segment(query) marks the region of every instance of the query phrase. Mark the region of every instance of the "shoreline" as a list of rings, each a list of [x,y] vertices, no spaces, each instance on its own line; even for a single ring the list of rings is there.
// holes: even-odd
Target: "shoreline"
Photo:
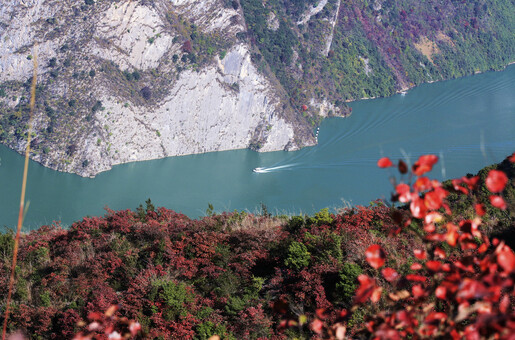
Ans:
[[[424,82],[420,84],[409,87],[399,89],[394,92],[396,93],[389,96],[383,96],[365,97],[357,99],[348,99],[343,102],[347,103],[350,103],[358,101],[367,100],[369,100],[381,98],[387,98],[401,93],[406,92],[416,87],[426,84],[431,84],[437,82],[446,81],[455,79],[459,79],[489,72],[500,72],[506,70],[506,68],[510,66],[515,64],[515,60],[507,64],[504,68],[497,70],[476,71],[472,74],[466,75],[460,77],[448,79],[435,80],[431,81]]]
[[[87,175],[54,168],[46,166],[40,162],[31,158],[30,160],[47,169],[62,173],[74,175],[86,179],[95,179],[100,174],[111,171],[113,167],[126,164],[136,163],[169,158],[174,157],[192,156],[225,151],[246,150],[252,150],[248,147],[246,148],[233,149],[196,153],[163,157],[148,159],[143,159],[114,164],[108,169],[103,170],[96,173]],[[353,99],[345,100],[345,104],[365,100],[369,100],[373,99],[386,98],[408,91],[413,88],[426,84],[431,84],[436,82],[460,79],[478,74],[489,72],[498,72],[506,70],[511,65],[515,65],[515,60],[506,65],[503,69],[495,70],[480,71],[475,73],[452,79],[445,79],[425,82],[420,84],[398,90],[393,94],[389,96],[379,97],[366,97],[358,99]],[[23,154],[15,150],[4,144],[1,144],[8,149],[22,156]],[[352,112],[343,116],[335,116],[345,118],[351,116]],[[282,151],[280,150],[276,150],[274,151],[267,151],[263,153]],[[318,145],[318,137],[316,139],[315,145]],[[324,120],[330,117],[323,117]],[[312,146],[314,145],[306,145],[305,147]]]

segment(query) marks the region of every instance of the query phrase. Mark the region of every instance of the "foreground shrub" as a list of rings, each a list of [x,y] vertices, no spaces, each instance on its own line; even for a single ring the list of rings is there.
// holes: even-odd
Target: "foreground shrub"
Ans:
[[[452,181],[452,189],[464,196],[469,194],[476,212],[472,219],[456,218],[446,201],[449,191],[438,182],[424,176],[439,160],[433,155],[422,156],[412,167],[412,173],[416,176],[413,183],[397,182],[392,201],[399,201],[409,206],[410,218],[406,220],[398,219],[398,228],[391,232],[399,237],[408,232],[423,240],[421,246],[413,248],[413,254],[416,260],[410,267],[410,271],[404,274],[387,265],[390,255],[378,244],[369,245],[365,253],[367,263],[373,268],[372,275],[362,274],[358,276],[359,285],[354,296],[353,306],[350,311],[343,309],[333,318],[322,309],[317,311],[317,315],[310,323],[311,329],[321,337],[342,339],[346,337],[352,314],[361,312],[364,305],[374,308],[374,312],[365,316],[361,325],[352,330],[353,336],[381,339],[420,338],[478,339],[483,338],[512,339],[515,328],[515,312],[513,302],[515,294],[515,254],[511,248],[497,238],[490,240],[482,229],[482,218],[486,212],[486,207],[471,194],[480,189],[480,176],[463,177]],[[507,175],[502,171],[490,168],[484,182],[489,192],[490,205],[502,211],[513,210],[513,202],[507,203],[503,195],[509,181]],[[395,166],[387,157],[378,161],[378,167],[387,168]],[[401,160],[398,167],[401,174],[407,173],[407,167]],[[508,161],[515,163],[515,153]],[[297,325],[297,320],[291,320],[290,324]]]
[[[289,219],[235,212],[209,215],[196,221],[167,209],[154,207],[150,200],[135,211],[108,211],[104,217],[86,217],[65,231],[57,225],[43,227],[21,237],[17,278],[8,332],[18,332],[33,339],[72,338],[75,334],[83,339],[115,337],[161,339],[205,339],[216,336],[226,339],[255,339],[373,337],[394,339],[400,337],[422,338],[467,336],[504,338],[513,325],[513,251],[499,237],[508,241],[514,225],[514,165],[508,161],[481,171],[478,176],[470,176],[441,184],[424,176],[437,160],[426,156],[412,167],[414,178],[405,173],[395,185],[393,196],[398,207],[378,201],[367,207],[355,207],[332,214],[324,210],[314,216],[297,216]],[[0,294],[6,295],[9,265],[12,254],[12,234],[0,236]],[[407,172],[407,165],[399,163],[398,169]],[[508,181],[501,175],[491,170],[504,171]],[[382,161],[382,165],[393,166],[392,162]]]

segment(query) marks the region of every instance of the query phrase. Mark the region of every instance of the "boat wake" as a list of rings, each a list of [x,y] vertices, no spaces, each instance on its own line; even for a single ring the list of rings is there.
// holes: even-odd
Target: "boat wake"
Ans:
[[[297,165],[297,163],[293,163],[295,164],[289,164],[280,166],[270,167],[258,167],[253,169],[253,172],[258,173],[267,173],[285,170],[291,170],[292,168],[293,167]]]

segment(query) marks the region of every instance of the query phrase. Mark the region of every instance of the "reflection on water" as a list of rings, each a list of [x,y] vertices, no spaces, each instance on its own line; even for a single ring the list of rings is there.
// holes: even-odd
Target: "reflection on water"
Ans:
[[[353,115],[345,119],[329,119],[323,122],[318,138],[319,145],[292,152],[257,153],[247,150],[240,150],[179,157],[121,165],[92,179],[56,172],[42,167],[32,162],[30,166],[27,197],[31,201],[26,223],[31,228],[57,220],[68,224],[86,215],[102,215],[106,205],[113,209],[133,209],[150,197],[156,206],[165,206],[193,217],[203,216],[209,202],[218,210],[243,210],[258,211],[261,203],[267,205],[269,211],[280,213],[311,213],[324,207],[337,208],[348,202],[352,204],[365,204],[377,198],[388,197],[391,189],[388,178],[394,171],[376,168],[377,159],[383,156],[404,159],[412,164],[420,154],[432,153],[439,155],[441,160],[432,175],[440,179],[456,177],[474,172],[489,164],[500,161],[515,150],[515,67],[511,66],[506,71],[488,73],[452,81],[424,85],[408,91],[406,95],[397,95],[390,98],[353,102]],[[23,158],[4,147],[0,147],[1,164],[0,169],[0,225],[15,225]]]

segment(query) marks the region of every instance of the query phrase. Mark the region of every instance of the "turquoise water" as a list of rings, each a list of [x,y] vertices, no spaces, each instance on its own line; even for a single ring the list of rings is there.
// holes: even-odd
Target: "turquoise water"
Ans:
[[[156,206],[163,206],[193,217],[203,216],[209,202],[219,211],[236,209],[259,212],[261,202],[273,213],[311,213],[325,207],[338,208],[346,205],[366,204],[377,198],[388,197],[392,187],[387,177],[394,172],[378,169],[375,164],[379,157],[388,156],[394,159],[407,157],[412,163],[420,154],[433,153],[440,155],[443,161],[434,169],[432,175],[440,180],[475,172],[488,164],[500,161],[515,150],[515,67],[511,66],[502,72],[491,72],[455,80],[423,85],[409,91],[405,96],[397,95],[389,98],[361,101],[351,104],[353,111],[352,117],[326,119],[320,127],[319,144],[296,152],[257,153],[249,150],[240,150],[179,157],[120,165],[91,179],[47,169],[34,162],[30,162],[27,195],[30,205],[26,215],[25,230],[58,220],[67,225],[86,216],[104,215],[104,206],[114,209],[134,209],[150,197]],[[5,147],[0,145],[0,226],[13,227],[16,223],[20,191],[23,157]],[[267,173],[256,173],[251,170],[262,166]]]

